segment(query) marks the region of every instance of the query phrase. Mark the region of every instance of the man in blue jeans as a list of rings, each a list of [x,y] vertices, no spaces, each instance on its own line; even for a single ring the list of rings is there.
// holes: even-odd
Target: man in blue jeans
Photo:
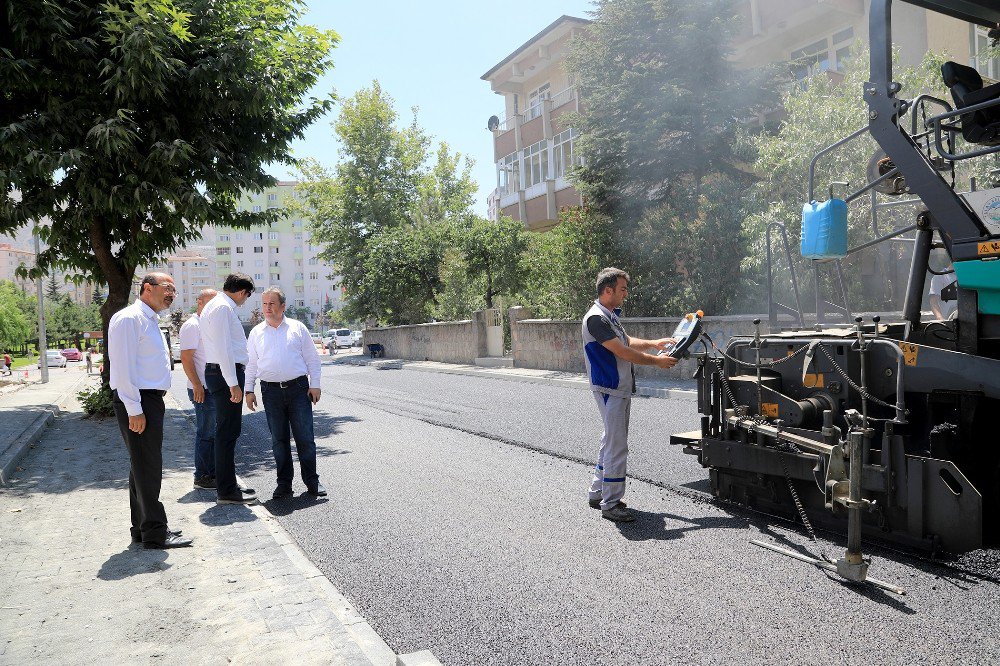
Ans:
[[[216,289],[202,289],[197,298],[197,312],[188,318],[181,327],[179,334],[182,366],[188,380],[187,385],[188,395],[195,409],[196,434],[194,451],[195,455],[194,486],[197,488],[216,489],[214,449],[216,422],[214,401],[210,394],[206,400],[205,377],[205,348],[200,335],[200,316],[206,304],[217,295]]]
[[[245,393],[247,406],[252,412],[256,409],[255,383],[259,379],[261,383],[262,399],[272,440],[272,446],[277,468],[277,483],[273,499],[291,498],[294,473],[289,436],[294,435],[302,479],[310,496],[324,496],[328,493],[318,479],[312,407],[320,398],[321,365],[319,355],[307,328],[300,322],[285,317],[285,295],[278,287],[270,287],[262,293],[262,309],[265,319],[251,331],[247,343],[249,360],[246,369]]]
[[[221,504],[248,504],[256,501],[256,494],[250,489],[241,488],[237,482],[235,464],[235,448],[242,429],[243,383],[247,354],[246,337],[235,309],[245,303],[254,290],[254,283],[250,277],[239,272],[227,276],[222,291],[206,304],[200,317],[200,332],[206,351],[205,387],[213,398],[216,414],[215,459],[217,502]]]

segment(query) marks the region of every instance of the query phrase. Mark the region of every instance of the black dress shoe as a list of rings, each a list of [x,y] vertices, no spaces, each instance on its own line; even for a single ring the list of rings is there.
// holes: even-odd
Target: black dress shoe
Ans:
[[[279,486],[274,490],[272,497],[274,499],[280,499],[289,498],[293,496],[293,492],[291,487]]]
[[[169,537],[170,536],[181,536],[183,530],[170,530],[168,529],[167,533]],[[141,543],[142,541],[141,537],[132,536],[132,543]]]
[[[255,489],[249,488],[250,487],[239,486],[239,491],[245,495],[255,495],[256,493]]]
[[[227,495],[225,496],[221,495],[217,497],[217,504],[254,504],[257,500],[256,495],[246,495],[241,492],[239,495]]]
[[[315,485],[308,488],[307,491],[310,495],[322,497],[327,495],[327,491],[323,485],[323,484],[317,481]]]
[[[185,538],[178,535],[168,532],[166,539],[162,542],[148,541],[143,543],[144,549],[165,549],[191,546],[193,541],[189,538]]]
[[[215,478],[207,475],[205,475],[195,479],[193,484],[195,488],[208,489],[216,489],[217,487]]]

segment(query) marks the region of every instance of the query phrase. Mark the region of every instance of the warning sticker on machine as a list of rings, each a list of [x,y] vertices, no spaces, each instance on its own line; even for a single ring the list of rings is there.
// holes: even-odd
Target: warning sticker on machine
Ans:
[[[916,366],[917,362],[918,348],[916,344],[908,343],[900,343],[900,348],[903,353],[905,366]]]
[[[978,256],[989,255],[996,255],[1000,254],[1000,241],[990,241],[978,243]]]
[[[764,417],[773,418],[778,418],[779,414],[779,405],[776,403],[762,403],[762,409]]]
[[[803,385],[808,388],[820,388],[824,387],[824,377],[823,373],[806,373],[803,378]]]

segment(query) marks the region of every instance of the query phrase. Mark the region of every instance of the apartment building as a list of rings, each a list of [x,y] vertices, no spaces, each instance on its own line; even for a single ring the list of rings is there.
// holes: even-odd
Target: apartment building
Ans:
[[[567,173],[576,160],[573,149],[575,130],[565,122],[565,114],[579,110],[579,99],[571,78],[564,65],[570,39],[589,25],[588,20],[563,15],[523,44],[483,75],[481,79],[489,82],[492,90],[504,98],[504,113],[490,118],[488,125],[494,137],[494,160],[497,166],[497,189],[490,202],[490,217],[495,220],[501,213],[523,222],[528,230],[543,231],[556,225],[559,208],[581,204],[581,196],[567,179]]]
[[[0,243],[0,281],[10,281],[16,283],[22,290],[34,289],[34,282],[18,277],[16,271],[20,266],[30,267],[34,265],[35,259],[35,252],[19,248],[8,242]]]
[[[216,283],[220,286],[228,273],[241,272],[251,276],[258,288],[239,311],[241,319],[248,322],[254,309],[261,308],[260,293],[269,286],[279,286],[285,294],[287,307],[309,308],[313,316],[305,323],[311,326],[317,313],[323,310],[328,302],[332,310],[342,307],[342,292],[332,267],[319,258],[321,248],[312,242],[304,221],[299,217],[288,215],[271,226],[259,226],[248,229],[217,228],[213,229],[216,270]],[[285,208],[286,202],[296,197],[296,181],[281,181],[275,186],[257,194],[247,193],[240,199],[239,210],[258,212],[266,209]]]
[[[177,291],[171,309],[189,313],[196,310],[196,300],[199,293],[206,288],[220,289],[222,283],[217,280],[214,247],[210,246],[206,248],[196,247],[188,247],[167,257],[161,262],[137,269],[131,301],[137,296],[140,282],[143,276],[150,272],[165,272],[172,276]]]
[[[523,222],[528,230],[543,231],[555,226],[560,207],[582,203],[579,194],[565,178],[566,171],[578,158],[573,149],[576,132],[559,118],[566,113],[579,110],[581,102],[564,63],[570,39],[588,28],[589,20],[563,15],[503,59],[481,77],[504,99],[504,110],[487,123],[493,136],[498,188],[488,197],[489,217],[496,220],[501,213]],[[868,0],[743,0],[737,9],[741,28],[732,43],[731,61],[740,69],[787,62],[799,78],[823,71],[835,77],[843,70],[855,42],[868,40]],[[893,25],[897,40],[903,64],[917,65],[928,50],[948,54],[957,61],[976,67],[986,78],[1000,79],[1000,59],[988,59],[982,55],[989,45],[986,29],[900,2],[893,3]]]

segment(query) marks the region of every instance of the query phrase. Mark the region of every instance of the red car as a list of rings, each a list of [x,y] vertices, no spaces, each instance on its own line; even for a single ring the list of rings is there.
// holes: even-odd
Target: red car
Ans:
[[[83,355],[78,349],[72,348],[64,349],[59,352],[69,361],[80,361],[83,359]]]

